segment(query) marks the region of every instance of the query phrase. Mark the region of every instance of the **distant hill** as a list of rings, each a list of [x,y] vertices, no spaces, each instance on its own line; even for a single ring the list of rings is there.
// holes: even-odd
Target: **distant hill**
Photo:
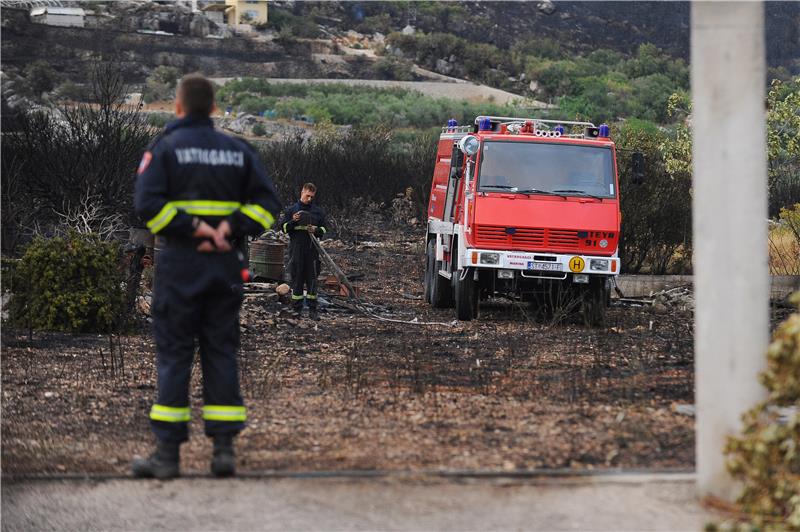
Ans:
[[[389,22],[381,29],[398,31],[407,25],[426,32],[443,32],[505,48],[525,39],[550,40],[576,52],[585,52],[600,48],[607,48],[630,54],[642,43],[651,43],[677,58],[689,59],[690,29],[690,2],[654,1],[560,1],[462,2],[274,2],[274,8],[290,10],[293,14],[320,18],[322,25],[361,30],[381,25],[381,20]],[[768,66],[784,67],[795,73],[800,73],[800,2],[773,2],[765,2],[766,33]]]
[[[3,103],[14,103],[23,93],[35,99],[30,66],[39,61],[38,72],[45,74],[58,96],[85,90],[96,58],[102,57],[120,67],[125,81],[138,91],[158,66],[174,67],[178,74],[196,71],[215,77],[421,81],[439,78],[467,80],[558,106],[566,116],[590,117],[599,121],[632,116],[665,124],[668,120],[666,103],[671,94],[689,91],[690,4],[686,2],[586,2],[545,0],[512,2],[377,2],[324,2],[270,1],[270,23],[238,36],[179,4],[140,2],[86,2],[86,8],[102,9],[101,27],[65,28],[31,23],[26,9],[2,9],[2,69],[10,83],[4,83]],[[769,79],[800,74],[800,2],[766,2],[765,7]]]

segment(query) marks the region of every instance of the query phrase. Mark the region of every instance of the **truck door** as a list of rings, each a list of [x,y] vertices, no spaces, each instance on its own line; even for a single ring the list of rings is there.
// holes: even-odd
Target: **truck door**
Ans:
[[[463,153],[454,144],[451,159],[451,165],[446,194],[444,214],[443,215],[443,221],[453,222],[455,208],[457,185],[462,175],[463,157]]]
[[[443,216],[443,221],[453,223],[455,215],[458,197],[458,187],[463,174],[463,160],[464,154],[454,144],[451,159],[451,165],[450,167]],[[441,235],[441,241],[444,251],[448,256],[452,251],[453,233]],[[451,270],[449,257],[445,257],[444,266],[444,270]]]

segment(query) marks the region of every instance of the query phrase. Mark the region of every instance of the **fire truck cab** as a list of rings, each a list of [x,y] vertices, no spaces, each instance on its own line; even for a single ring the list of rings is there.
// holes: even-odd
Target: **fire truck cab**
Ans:
[[[621,218],[615,148],[607,125],[528,118],[478,116],[472,126],[459,126],[451,119],[439,138],[428,209],[425,286],[426,301],[437,307],[454,306],[458,320],[477,318],[480,300],[501,296],[528,302],[533,310],[547,314],[566,310],[580,311],[587,325],[603,324],[612,280],[619,272],[618,248]]]

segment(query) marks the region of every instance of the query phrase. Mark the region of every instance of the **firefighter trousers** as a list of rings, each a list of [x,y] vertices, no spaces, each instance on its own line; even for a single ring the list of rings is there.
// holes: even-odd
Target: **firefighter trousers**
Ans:
[[[304,296],[304,286],[306,291],[305,300],[306,298],[310,310],[317,310],[317,280],[319,268],[319,261],[317,257],[310,253],[306,253],[292,259],[292,303],[294,310],[299,311],[302,309]]]
[[[239,343],[239,312],[243,298],[240,258],[236,253],[198,253],[193,247],[167,247],[157,258],[152,313],[157,356],[158,394],[150,413],[151,425],[156,437],[164,441],[182,442],[188,440],[188,423],[191,417],[189,391],[195,348],[195,339],[198,340],[203,382],[203,416],[206,435],[235,434],[244,428],[246,413],[240,391],[237,358]]]

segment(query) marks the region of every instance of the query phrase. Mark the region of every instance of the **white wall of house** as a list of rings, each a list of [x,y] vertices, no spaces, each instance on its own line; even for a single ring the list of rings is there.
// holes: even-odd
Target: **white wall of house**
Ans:
[[[48,25],[70,27],[85,27],[85,13],[83,9],[77,8],[43,7],[35,8],[31,11],[31,21]]]

